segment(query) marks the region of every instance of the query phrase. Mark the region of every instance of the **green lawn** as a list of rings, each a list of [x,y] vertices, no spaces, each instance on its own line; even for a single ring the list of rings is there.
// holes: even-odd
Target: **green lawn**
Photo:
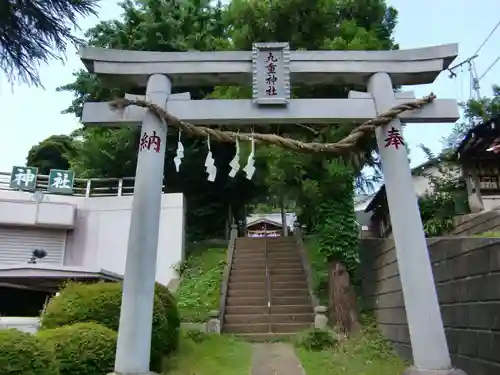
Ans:
[[[301,348],[296,348],[296,353],[302,363],[307,375],[401,375],[408,366],[403,360],[399,359],[379,333],[372,329],[367,329],[363,333],[340,344],[335,347],[328,350],[318,351],[311,351]]]
[[[206,248],[204,249],[198,249],[190,255],[186,262],[181,267],[182,274],[180,284],[176,292],[176,296],[181,317],[182,322],[205,322],[209,317],[210,310],[219,310],[220,291],[220,287],[223,276],[226,259],[227,250],[224,248]]]
[[[237,340],[230,336],[212,335],[200,335],[200,340],[193,340],[187,337],[182,337],[180,348],[177,354],[165,361],[163,375],[250,375],[252,349],[251,344]]]

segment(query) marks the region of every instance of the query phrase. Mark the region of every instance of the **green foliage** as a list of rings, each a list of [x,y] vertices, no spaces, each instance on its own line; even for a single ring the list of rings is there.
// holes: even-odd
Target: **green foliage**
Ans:
[[[391,37],[397,21],[397,11],[382,0],[323,0],[311,3],[307,0],[266,1],[234,0],[227,6],[205,0],[143,1],[127,1],[122,4],[123,13],[120,19],[102,22],[87,32],[87,44],[98,47],[164,51],[249,49],[252,42],[290,41],[292,49],[322,50],[363,49],[369,50],[398,48]],[[234,179],[228,177],[229,163],[234,155],[234,146],[230,144],[211,145],[218,171],[216,183],[208,183],[203,165],[206,155],[206,145],[204,139],[183,139],[185,156],[180,172],[176,172],[172,163],[178,136],[175,131],[168,134],[165,177],[166,192],[184,192],[189,209],[186,217],[189,240],[195,240],[223,235],[229,205],[236,219],[243,219],[246,206],[268,200],[274,205],[281,200],[294,203],[294,210],[301,213],[301,221],[312,228],[317,218],[309,202],[313,200],[302,187],[304,180],[321,182],[328,173],[323,167],[324,155],[305,155],[262,146],[257,147],[257,172],[252,182],[248,181],[240,174]],[[138,137],[137,130],[125,129],[87,129],[79,132],[77,142],[78,154],[70,161],[78,176],[93,177],[110,177],[133,176],[135,172]],[[126,80],[115,81],[114,87],[106,87],[95,75],[79,70],[74,77],[74,81],[59,89],[74,93],[74,100],[67,112],[80,116],[84,102],[109,100],[126,92],[143,93]],[[260,126],[258,131],[276,133],[307,141],[336,141],[351,131],[354,124],[345,123],[315,128],[285,124],[281,126]],[[193,98],[250,98],[250,87],[220,87],[175,88],[180,92],[189,90]],[[377,160],[371,155],[375,147],[374,137],[370,136],[361,142],[355,154],[357,187],[370,186],[371,180],[360,173],[364,164],[377,167]],[[358,87],[322,86],[312,87],[292,87],[293,96],[307,98],[335,98],[346,97],[348,90]]]
[[[68,325],[52,329],[40,331],[37,335],[43,343],[43,344],[52,349],[60,371],[60,375],[90,375],[111,373],[113,370],[116,348],[117,333],[114,331],[102,325],[94,323],[77,323],[72,325]]]
[[[103,283],[89,284],[69,283],[61,290],[59,295],[52,298],[41,316],[41,323],[42,329],[50,329],[60,327],[68,324],[92,322],[99,323],[112,330],[118,331],[121,304],[122,290],[122,283]],[[172,304],[165,306],[165,291],[155,293],[152,328],[151,351],[151,365],[153,369],[157,369],[163,355],[175,351],[177,347],[179,336],[179,320],[176,314],[169,310],[176,310],[175,302],[172,298]]]
[[[453,230],[453,219],[456,215],[468,213],[468,204],[465,186],[460,178],[459,166],[450,159],[447,154],[443,154],[439,157],[434,156],[425,146],[421,145],[422,150],[426,153],[433,166],[438,172],[423,173],[423,176],[427,178],[429,182],[429,188],[427,192],[419,198],[419,206],[425,233],[427,237],[440,236]]]
[[[27,166],[37,167],[40,174],[48,175],[51,168],[52,169],[58,169],[67,170],[70,166],[70,161],[75,155],[75,145],[73,140],[70,136],[64,135],[54,135],[47,138],[30,149],[27,158]]]
[[[220,295],[220,288],[226,262],[226,249],[213,248],[205,249],[192,253],[180,268],[181,278],[181,282],[176,293],[181,320],[187,322],[205,322],[209,317],[210,311],[219,309]]]
[[[493,85],[492,90],[492,97],[483,97],[479,100],[474,99],[470,99],[466,102],[461,104],[464,111],[464,121],[455,124],[450,135],[443,140],[445,149],[453,149],[459,145],[463,138],[470,129],[480,123],[488,120],[496,116],[500,115],[500,86],[496,85]]]
[[[351,275],[355,279],[359,262],[358,245],[359,230],[354,211],[354,197],[353,180],[354,174],[352,168],[343,162],[338,160],[333,160],[327,163],[328,177],[316,186],[318,193],[318,200],[315,204],[317,215],[317,221],[313,232],[317,234],[318,247],[318,251],[323,255],[325,263],[335,260],[339,261],[344,264]]]
[[[298,335],[294,342],[297,347],[313,351],[319,351],[326,350],[335,346],[338,342],[338,338],[335,332],[329,330],[315,329],[311,329],[305,331]]]
[[[78,28],[77,19],[81,16],[95,15],[98,0],[46,0],[42,2],[30,0],[20,1],[3,1],[0,14],[0,68],[11,82],[17,79],[40,87],[41,83],[37,70],[40,63],[48,63],[52,58],[60,59],[66,51],[68,42],[77,45],[81,42],[72,32],[74,28]]]
[[[181,340],[180,349],[173,357],[164,362],[163,374],[174,375],[247,375],[251,373],[252,344],[239,340],[228,335],[210,334],[198,334],[183,332],[184,336]]]
[[[363,328],[361,332],[345,340],[340,341],[335,347],[319,351],[309,350],[301,347],[297,348],[296,352],[307,374],[322,375],[360,375],[401,374],[409,365],[397,356],[389,342],[385,340],[383,336],[373,323]]]
[[[486,232],[482,233],[473,235],[473,237],[493,238],[497,238],[500,237],[500,232]]]
[[[58,375],[59,373],[56,361],[53,358],[54,354],[51,349],[42,342],[36,336],[13,329],[7,330],[0,330],[0,374],[5,375]]]
[[[189,338],[190,339],[194,342],[196,343],[200,343],[207,340],[206,339],[210,336],[204,332],[197,330],[190,330],[184,333],[185,337]]]

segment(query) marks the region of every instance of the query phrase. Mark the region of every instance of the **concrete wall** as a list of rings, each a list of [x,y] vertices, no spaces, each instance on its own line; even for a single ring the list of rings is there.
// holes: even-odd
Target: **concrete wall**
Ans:
[[[73,207],[75,212],[74,222],[67,231],[67,242],[63,266],[79,266],[91,269],[104,269],[118,274],[123,275],[125,267],[127,245],[133,196],[95,197],[88,198],[45,194],[42,205],[59,207],[64,206]],[[167,286],[171,279],[176,277],[174,266],[184,259],[185,220],[184,209],[184,198],[182,194],[162,194],[157,267],[157,281]],[[48,218],[42,225],[33,216],[36,210],[30,209],[21,209],[10,212],[8,225],[21,225],[35,227],[54,227],[50,222],[57,222],[57,218]],[[32,194],[14,191],[0,191],[0,212],[5,212],[5,205],[10,205],[14,202],[19,207],[31,207],[35,204],[32,198]],[[44,212],[56,212],[56,210],[45,210]]]
[[[428,239],[428,242],[443,320],[453,364],[464,370],[470,375],[498,375],[500,371],[500,239],[460,237]],[[399,354],[410,360],[412,356],[402,292],[393,241],[389,239],[361,239],[361,254],[365,308],[375,314],[380,328],[388,339],[392,341]]]

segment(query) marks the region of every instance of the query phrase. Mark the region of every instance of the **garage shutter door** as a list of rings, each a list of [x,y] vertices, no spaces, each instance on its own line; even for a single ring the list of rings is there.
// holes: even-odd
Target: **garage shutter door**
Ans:
[[[45,250],[47,254],[45,258],[38,260],[36,264],[44,264],[63,265],[64,253],[66,242],[66,230],[60,230],[41,228],[9,227],[0,227],[0,264],[27,263],[31,257],[34,249],[41,249]]]

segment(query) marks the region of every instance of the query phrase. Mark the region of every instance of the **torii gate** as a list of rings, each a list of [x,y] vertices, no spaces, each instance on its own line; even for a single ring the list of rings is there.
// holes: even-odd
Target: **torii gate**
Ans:
[[[178,52],[170,53],[83,48],[79,53],[89,71],[97,74],[108,82],[128,80],[135,85],[146,89],[146,100],[168,110],[173,116],[196,125],[221,125],[285,123],[329,124],[344,120],[364,121],[372,118],[396,105],[414,98],[413,92],[394,93],[393,85],[431,84],[458,54],[458,46],[454,44],[408,50],[382,51],[290,51],[287,43],[255,43],[251,52]],[[448,99],[438,99],[423,108],[405,113],[398,119],[376,129],[376,136],[381,159],[413,352],[414,366],[405,371],[407,375],[463,374],[461,370],[452,369],[425,238],[405,146],[400,147],[386,140],[401,133],[401,121],[408,123],[454,123],[459,117],[457,101]],[[142,137],[150,143],[139,148],[131,222],[124,279],[123,294],[115,367],[115,374],[142,375],[149,373],[150,345],[160,210],[167,126],[157,116],[143,108],[129,107],[122,113],[111,110],[108,103],[85,103],[81,122],[88,126],[110,126],[133,125],[142,126]],[[189,93],[171,94],[172,86],[232,85],[253,85],[253,100],[190,100]],[[348,99],[290,99],[290,81],[303,85],[348,84],[367,85],[368,93],[351,92]]]

